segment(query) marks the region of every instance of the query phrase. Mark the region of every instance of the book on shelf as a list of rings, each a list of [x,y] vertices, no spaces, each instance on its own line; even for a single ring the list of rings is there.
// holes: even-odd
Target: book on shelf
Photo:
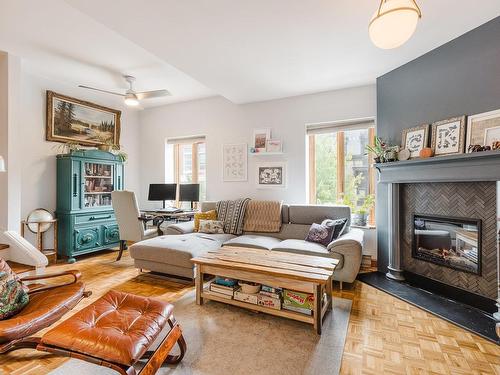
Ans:
[[[281,299],[282,295],[281,293],[276,293],[270,292],[263,290],[262,289],[259,293],[266,296],[277,299]]]
[[[261,290],[266,292],[275,293],[277,294],[282,293],[283,289],[281,288],[277,288],[265,285],[262,285]]]
[[[230,278],[226,278],[221,276],[216,276],[214,282],[219,285],[221,285],[229,287],[233,287],[237,285],[238,284],[238,280]]]
[[[290,305],[283,304],[283,309],[300,313],[306,315],[312,315],[312,310],[307,308],[298,307]]]
[[[233,297],[234,296],[222,293],[217,292],[212,290],[206,289],[204,291],[206,294],[215,296],[221,298],[231,300]]]
[[[211,284],[210,282],[209,290],[212,291],[223,294],[228,295],[232,297],[234,295],[234,291],[237,289],[237,286],[233,287],[228,287],[217,284],[213,282]]]

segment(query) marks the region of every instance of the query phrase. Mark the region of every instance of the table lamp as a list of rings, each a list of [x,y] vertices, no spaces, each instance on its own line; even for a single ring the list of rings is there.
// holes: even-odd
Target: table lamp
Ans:
[[[6,172],[5,163],[5,162],[2,156],[0,154],[0,172]]]

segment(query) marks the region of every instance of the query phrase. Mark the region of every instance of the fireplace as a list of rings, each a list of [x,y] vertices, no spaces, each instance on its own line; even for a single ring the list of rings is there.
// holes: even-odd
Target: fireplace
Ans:
[[[421,260],[433,263],[460,271],[481,275],[481,219],[476,219],[460,218],[443,216],[425,215],[413,214],[413,221],[412,257]]]

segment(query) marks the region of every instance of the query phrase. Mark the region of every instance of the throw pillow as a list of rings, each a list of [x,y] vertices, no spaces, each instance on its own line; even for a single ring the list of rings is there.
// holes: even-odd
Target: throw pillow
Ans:
[[[11,269],[4,259],[0,259],[0,320],[3,320],[15,315],[27,305],[29,301],[28,288],[22,284],[18,277]]]
[[[335,228],[332,226],[321,224],[313,223],[310,228],[307,236],[305,241],[318,243],[327,246],[332,240],[333,233]]]
[[[198,232],[200,233],[215,234],[220,234],[224,233],[223,226],[224,228],[224,224],[222,221],[214,220],[200,220],[199,228]]]
[[[348,219],[347,218],[343,218],[341,219],[327,219],[322,222],[322,225],[325,225],[330,226],[334,228],[332,239],[333,240],[334,240],[340,237],[344,232],[346,228]]]
[[[194,218],[194,231],[197,232],[199,231],[200,221],[201,220],[217,220],[217,214],[216,210],[212,210],[210,211],[195,213]]]

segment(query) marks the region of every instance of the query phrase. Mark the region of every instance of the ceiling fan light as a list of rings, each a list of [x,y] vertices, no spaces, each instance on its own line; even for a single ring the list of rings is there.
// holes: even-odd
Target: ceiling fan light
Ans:
[[[132,93],[127,93],[124,100],[126,105],[131,106],[137,106],[139,105],[139,101],[136,95]]]
[[[382,49],[391,49],[399,47],[409,40],[415,31],[419,20],[421,17],[421,12],[418,6],[414,0],[381,0],[381,4],[373,16],[369,25],[369,35],[373,43],[378,47]]]

